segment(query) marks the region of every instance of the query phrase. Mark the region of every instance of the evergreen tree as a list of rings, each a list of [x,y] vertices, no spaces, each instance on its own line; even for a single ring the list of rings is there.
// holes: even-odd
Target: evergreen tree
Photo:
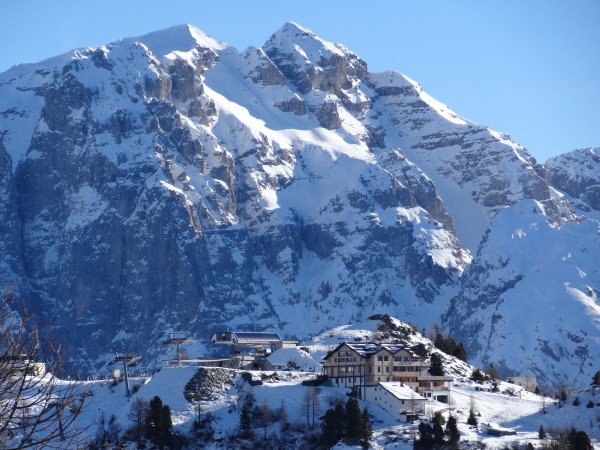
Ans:
[[[457,347],[456,343],[452,337],[436,329],[436,335],[434,339],[434,346],[445,353],[452,356]]]
[[[433,428],[428,424],[424,422],[421,422],[418,427],[419,436],[414,440],[413,445],[414,450],[428,450],[432,448],[434,444],[434,437]]]
[[[452,448],[458,448],[458,443],[460,439],[460,434],[457,425],[457,421],[455,417],[451,415],[447,422],[446,428],[446,432],[449,438],[449,443]]]
[[[362,417],[360,408],[359,404],[357,400],[353,398],[349,398],[346,403],[345,407],[346,429],[347,430],[346,434],[349,438],[358,440],[360,437],[362,426]]]
[[[151,440],[161,448],[170,442],[172,424],[170,408],[168,405],[163,405],[162,401],[159,396],[155,396],[149,403],[145,422],[148,435]]]
[[[371,439],[372,435],[372,428],[370,415],[365,407],[362,412],[361,416],[362,422],[360,437],[360,442],[363,449],[369,449],[369,443]]]
[[[596,386],[600,386],[600,371],[597,371],[594,376],[592,381],[592,385]]]
[[[239,433],[241,437],[245,439],[249,439],[253,437],[251,418],[250,414],[251,402],[245,401],[242,406],[240,413]]]
[[[337,400],[333,408],[327,410],[323,417],[322,430],[322,441],[330,447],[336,444],[345,434],[345,412],[344,407],[341,401]]]
[[[462,342],[460,342],[452,354],[455,357],[465,362],[467,362],[467,354]]]
[[[538,436],[540,440],[545,439],[546,437],[546,433],[544,428],[543,425],[540,425],[538,432]]]
[[[472,426],[477,427],[478,423],[478,420],[475,414],[475,407],[473,398],[471,396],[471,401],[469,415],[467,420],[467,424]]]
[[[472,373],[471,375],[471,379],[476,382],[479,383],[483,382],[485,378],[484,374],[483,374],[479,368],[475,368]]]
[[[573,428],[570,432],[568,438],[570,445],[571,449],[576,450],[594,450],[590,439],[588,435],[585,431],[577,431]]]
[[[437,353],[432,353],[431,357],[431,361],[429,370],[429,374],[433,376],[442,376],[444,375],[444,371],[442,359]]]
[[[433,436],[435,444],[443,444],[445,435],[442,425],[444,424],[445,420],[440,411],[436,412],[432,421]]]

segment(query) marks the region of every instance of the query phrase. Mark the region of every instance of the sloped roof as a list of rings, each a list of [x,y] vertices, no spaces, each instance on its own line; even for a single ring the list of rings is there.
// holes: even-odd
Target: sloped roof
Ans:
[[[424,401],[427,400],[408,386],[399,382],[379,382],[378,384],[384,389],[390,393],[395,397],[400,400],[420,400]]]
[[[377,353],[385,349],[394,355],[400,351],[403,350],[407,352],[412,356],[418,356],[407,346],[403,344],[392,342],[394,343],[373,343],[369,342],[353,343],[344,342],[340,344],[326,355],[326,358],[332,353],[336,351],[341,347],[345,345],[363,357],[368,357]]]
[[[240,344],[245,343],[257,343],[267,341],[274,341],[278,342],[283,340],[282,339],[279,334],[275,333],[259,332],[232,332],[232,340]]]

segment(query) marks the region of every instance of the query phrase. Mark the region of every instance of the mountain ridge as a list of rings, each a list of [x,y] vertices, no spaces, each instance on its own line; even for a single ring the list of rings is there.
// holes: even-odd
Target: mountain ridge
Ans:
[[[386,312],[423,327],[442,320],[460,336],[465,317],[481,317],[470,329],[479,330],[488,318],[481,305],[502,303],[502,291],[481,292],[486,283],[472,284],[477,272],[501,277],[506,266],[495,264],[486,248],[493,236],[506,236],[506,225],[497,226],[500,212],[526,210],[531,201],[552,230],[551,239],[560,241],[562,228],[587,237],[595,219],[548,183],[556,169],[537,165],[533,157],[503,134],[465,120],[425,93],[416,82],[396,72],[370,73],[365,62],[342,45],[329,43],[296,24],[286,24],[269,38],[263,49],[249,48],[240,52],[186,24],[92,49],[75,50],[68,62],[60,57],[0,74],[0,163],[13,168],[0,178],[5,235],[0,270],[4,279],[12,279],[33,310],[56,323],[72,361],[79,361],[83,371],[99,371],[113,351],[141,350],[156,362],[161,352],[155,347],[168,332],[186,330],[200,338],[221,327],[255,329],[278,328],[297,338],[321,331],[333,321],[359,323],[375,312]],[[504,355],[481,353],[483,336],[473,333],[471,351],[477,363]],[[588,352],[597,353],[592,334],[598,329],[586,325]],[[519,362],[506,359],[505,371],[520,371]],[[506,291],[519,292],[518,284],[502,283]],[[593,176],[584,188],[592,193]],[[538,360],[540,374],[547,368]],[[561,375],[560,363],[552,372]]]

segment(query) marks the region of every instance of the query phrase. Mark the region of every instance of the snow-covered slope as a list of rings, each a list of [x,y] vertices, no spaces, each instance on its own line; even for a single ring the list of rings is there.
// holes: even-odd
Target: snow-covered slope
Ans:
[[[560,227],[552,226],[539,201],[527,200],[502,211],[495,217],[475,259],[462,280],[461,295],[455,298],[447,315],[451,330],[465,343],[469,354],[475,356],[474,361],[484,367],[491,361],[505,373],[534,373],[543,384],[554,384],[561,380],[576,385],[586,385],[597,369],[597,362],[600,357],[600,322],[598,257],[600,250],[600,230],[597,222],[590,220],[568,223]]]
[[[568,199],[545,181],[550,169],[538,167],[528,152],[505,135],[464,120],[424,92],[417,83],[396,72],[369,73],[366,62],[342,45],[330,43],[292,22],[275,32],[262,47],[240,52],[187,24],[91,49],[82,49],[38,63],[16,67],[0,75],[0,224],[2,228],[0,276],[15,283],[30,309],[55,325],[54,331],[65,340],[69,360],[83,371],[97,371],[117,350],[142,352],[149,367],[161,357],[160,343],[168,332],[184,331],[201,340],[219,328],[270,329],[301,338],[324,330],[332,321],[361,322],[374,312],[387,312],[422,326],[442,320],[466,337],[462,317],[477,318],[479,330],[493,316],[473,299],[482,298],[469,280],[484,269],[491,280],[504,279],[504,266],[487,261],[495,257],[489,243],[507,237],[495,224],[503,217],[515,217],[528,203],[537,205],[540,222],[559,234],[568,229],[571,241],[587,240],[594,223],[574,213]],[[571,316],[571,325],[591,333],[597,326],[589,314]],[[540,372],[566,375],[570,369],[557,364],[536,359]],[[592,251],[580,261],[592,291],[599,288],[587,266],[593,263]],[[529,240],[531,255],[545,249],[546,240]],[[521,371],[521,359],[504,356],[509,370]],[[504,302],[498,291],[490,291],[486,304]],[[514,271],[534,269],[513,258]],[[564,289],[558,299],[569,303],[574,297]],[[534,285],[545,298],[544,283]],[[507,352],[497,341],[489,345]]]
[[[263,381],[262,385],[252,387],[244,380],[239,371],[216,368],[184,368],[164,368],[147,380],[136,379],[132,384],[139,387],[130,399],[126,398],[123,381],[114,387],[112,381],[95,381],[83,383],[84,388],[92,393],[78,425],[86,430],[85,440],[93,440],[99,430],[120,430],[120,437],[134,424],[128,414],[134,401],[151,399],[157,395],[170,407],[175,432],[189,439],[190,448],[239,448],[248,443],[239,438],[240,410],[247,398],[252,397],[257,408],[267,407],[274,412],[274,420],[266,429],[254,428],[257,439],[282,439],[286,448],[303,448],[302,443],[314,432],[306,423],[306,416],[302,408],[306,392],[315,388],[301,385],[302,380],[315,378],[314,373],[297,371],[265,372],[252,372],[252,376]],[[504,448],[531,443],[538,448],[542,443],[538,436],[540,424],[547,432],[574,429],[585,430],[596,444],[600,438],[596,418],[597,394],[590,389],[579,392],[570,392],[566,403],[560,409],[556,400],[527,392],[509,383],[499,382],[497,392],[492,392],[491,382],[476,383],[470,379],[474,367],[438,351],[429,340],[399,320],[386,316],[383,320],[368,321],[366,328],[349,325],[334,327],[313,338],[305,347],[315,359],[341,342],[348,341],[382,339],[384,328],[388,339],[401,339],[410,346],[422,345],[429,352],[435,352],[443,357],[445,372],[455,377],[450,386],[450,405],[427,400],[423,421],[440,411],[446,419],[450,413],[457,419],[461,438],[461,447],[485,444],[487,449]],[[412,449],[416,424],[399,423],[383,409],[374,403],[360,401],[360,408],[367,408],[373,423],[372,445],[388,449]],[[319,419],[331,405],[332,399],[348,400],[346,389],[322,386],[316,392],[315,430],[319,429]],[[206,417],[210,412],[214,436],[207,439],[193,433],[193,422],[199,417]],[[514,435],[499,437],[485,434],[486,423],[514,431]],[[197,390],[194,380],[200,374],[212,371],[211,383],[202,383]],[[479,422],[479,428],[475,429],[465,423],[472,407]],[[279,418],[280,410],[285,410],[285,416],[292,427],[284,431]],[[340,443],[337,448],[355,448]],[[108,425],[111,417],[115,417],[112,426]]]

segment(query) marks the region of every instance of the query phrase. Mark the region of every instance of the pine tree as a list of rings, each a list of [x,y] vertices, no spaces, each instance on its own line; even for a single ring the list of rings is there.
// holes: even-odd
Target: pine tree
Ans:
[[[360,408],[359,404],[357,400],[353,398],[349,398],[346,403],[345,408],[346,428],[347,432],[346,433],[349,438],[358,440],[360,438],[360,434],[362,427],[362,417]]]
[[[568,440],[570,444],[570,448],[574,450],[594,450],[589,436],[585,431],[576,431],[573,427],[568,436]]]
[[[474,381],[478,383],[481,383],[485,378],[483,374],[479,368],[475,368],[472,373],[471,378]]]
[[[322,441],[330,447],[336,444],[345,434],[345,412],[344,407],[341,401],[337,400],[333,408],[327,410],[323,417],[322,430]]]
[[[432,448],[434,444],[434,437],[433,428],[428,424],[424,422],[421,422],[418,427],[419,437],[413,441],[413,448],[416,450],[428,450]]]
[[[452,448],[458,448],[458,443],[460,439],[460,434],[457,425],[457,421],[455,417],[451,415],[447,422],[446,428],[446,432],[449,438],[449,443]]]
[[[250,402],[245,401],[240,412],[240,424],[239,422],[240,436],[244,439],[249,439],[253,437],[252,427],[250,413]]]
[[[600,386],[600,371],[597,371],[594,376],[592,381],[592,385],[596,386]]]
[[[458,359],[463,360],[461,361],[467,362],[467,354],[462,342],[460,342],[454,351],[452,355]]]
[[[544,428],[543,425],[540,425],[538,432],[538,436],[540,440],[545,439],[546,437],[546,433]]]
[[[432,427],[433,431],[433,436],[435,444],[442,444],[445,442],[444,437],[445,439],[445,434],[442,425],[438,422],[434,422]]]
[[[363,449],[369,449],[369,443],[371,439],[372,435],[372,428],[370,415],[366,407],[364,407],[361,416],[362,422],[362,426],[360,436],[360,442]]]
[[[475,414],[475,406],[474,401],[472,396],[471,398],[470,409],[468,418],[467,420],[467,424],[472,426],[477,427],[478,423],[478,420]]]
[[[146,418],[146,428],[149,438],[160,447],[170,442],[172,424],[170,408],[168,405],[163,405],[162,401],[159,396],[155,396],[149,403]]]
[[[443,364],[442,359],[437,353],[432,353],[431,357],[431,361],[429,370],[429,374],[433,376],[443,376],[444,374]]]
[[[434,414],[432,421],[433,436],[435,444],[443,444],[445,436],[444,430],[442,426],[445,422],[445,420],[441,412],[439,411]]]

